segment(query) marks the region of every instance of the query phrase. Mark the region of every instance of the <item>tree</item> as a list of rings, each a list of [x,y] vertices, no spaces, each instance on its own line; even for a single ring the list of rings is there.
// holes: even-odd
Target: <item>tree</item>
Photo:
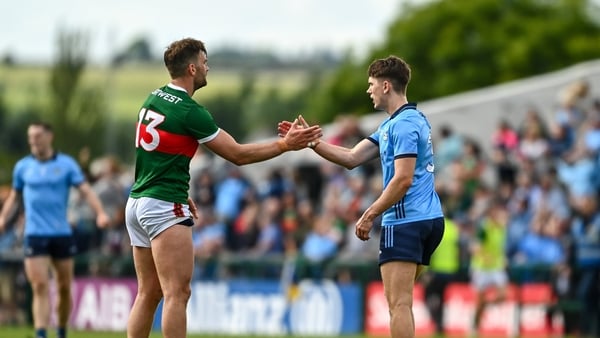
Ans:
[[[58,50],[58,56],[51,70],[49,87],[50,97],[50,103],[48,107],[48,118],[55,128],[55,139],[58,148],[66,152],[75,153],[84,147],[90,147],[95,154],[102,151],[105,120],[104,115],[104,93],[99,85],[82,88],[81,81],[87,62],[87,52],[88,42],[87,37],[84,33],[75,31],[74,32],[60,31],[57,42]]]
[[[125,63],[130,62],[134,62],[147,63],[155,61],[152,51],[151,45],[148,39],[144,37],[141,37],[136,39],[123,51],[114,56],[111,62],[113,66],[119,66]]]
[[[372,60],[393,54],[401,57],[411,64],[415,74],[409,87],[409,98],[417,102],[556,70],[580,62],[600,57],[600,22],[591,15],[599,10],[590,0],[559,0],[555,1],[535,0],[440,0],[419,4],[405,4],[388,28],[384,44],[371,51],[365,60],[355,62],[350,59],[335,74],[331,83],[319,89],[319,98],[311,110],[331,121],[331,106],[336,107],[334,114],[340,112],[356,112],[367,113],[372,111],[372,104],[364,92],[366,88],[366,69]]]

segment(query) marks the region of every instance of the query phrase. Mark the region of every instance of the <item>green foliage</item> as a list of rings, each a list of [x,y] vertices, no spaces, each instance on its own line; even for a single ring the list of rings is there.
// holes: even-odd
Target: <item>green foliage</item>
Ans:
[[[146,37],[140,37],[131,42],[130,44],[125,50],[117,54],[112,58],[111,63],[114,66],[119,66],[127,62],[134,62],[149,63],[155,61],[151,51],[152,50],[151,45],[149,41]]]
[[[322,89],[321,102],[311,107],[326,121],[331,121],[331,107],[335,107],[334,112],[352,112],[369,113],[372,109],[364,91],[366,87],[366,69],[372,60],[393,54],[402,57],[411,65],[414,74],[407,92],[410,100],[421,101],[465,91],[555,70],[580,62],[600,57],[600,23],[589,14],[599,10],[588,0],[572,0],[546,1],[540,0],[450,0],[426,2],[419,5],[409,4],[404,5],[395,21],[390,24],[383,44],[372,51],[364,61],[355,64],[349,61],[336,72],[331,83]]]
[[[284,86],[277,85],[289,79],[290,75],[284,72],[280,74],[271,74],[268,86],[260,88],[259,73],[248,71],[241,75],[241,85],[238,90],[233,89],[226,92],[221,93],[200,102],[210,111],[217,125],[229,132],[238,142],[243,142],[253,133],[260,133],[275,136],[278,121],[292,119],[303,112],[307,107],[306,102],[316,88],[313,84],[321,79],[320,71],[313,71],[307,86],[297,86],[303,89],[296,91],[291,91]]]
[[[326,79],[323,77],[319,78],[315,77],[312,79],[313,83],[318,90],[308,102],[308,110],[304,115],[310,119],[317,120],[321,123],[331,121],[340,113],[351,114],[362,113],[373,110],[371,101],[366,93],[367,87],[367,72],[363,65],[356,64],[349,54],[333,75]],[[314,82],[320,82],[319,86]]]
[[[228,132],[238,141],[244,139],[248,133],[248,129],[245,121],[243,112],[245,107],[245,103],[251,98],[255,90],[255,82],[256,76],[251,72],[243,73],[241,88],[237,91],[231,91],[218,94],[214,97],[204,100],[199,103],[207,108],[212,115],[217,125]]]
[[[12,170],[17,160],[29,153],[29,146],[27,140],[26,131],[30,121],[39,120],[39,113],[33,110],[21,111],[18,115],[7,117],[2,121],[0,137],[0,185],[10,183],[11,179]]]
[[[481,0],[473,1],[457,0],[453,1],[438,1],[422,7],[414,7],[390,26],[387,43],[373,53],[372,58],[389,54],[396,54],[406,59],[413,66],[414,76],[409,88],[412,96],[421,100],[442,96],[555,70],[592,57],[600,57],[599,26],[588,19],[585,13],[586,3],[580,0],[565,0],[553,2],[534,0],[511,1]],[[568,49],[568,42],[576,38],[584,39],[594,46],[595,52],[573,53]]]
[[[103,140],[105,121],[103,114],[105,110],[105,103],[104,92],[98,85],[82,86],[81,81],[87,62],[87,37],[79,32],[60,32],[58,40],[58,57],[51,71],[49,87],[50,91],[50,103],[47,117],[54,126],[56,147],[68,153],[73,154],[84,148],[89,147],[95,155],[103,150]]]

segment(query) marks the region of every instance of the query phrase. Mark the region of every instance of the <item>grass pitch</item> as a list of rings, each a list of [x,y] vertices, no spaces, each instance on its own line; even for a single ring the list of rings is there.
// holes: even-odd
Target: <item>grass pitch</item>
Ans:
[[[34,329],[30,327],[0,326],[0,338],[34,338]],[[90,331],[84,331],[68,330],[68,338],[125,338],[125,332],[112,332]],[[261,337],[261,335],[226,335],[224,336],[188,334],[187,338],[254,338]],[[269,336],[269,338],[301,338],[303,337],[290,335],[286,336]],[[360,335],[345,335],[344,338],[369,338],[368,336]],[[160,332],[153,331],[150,336],[150,338],[161,338],[162,336]],[[54,330],[49,330],[47,334],[48,338],[53,338],[56,336]],[[305,337],[308,338],[321,338],[316,336]]]

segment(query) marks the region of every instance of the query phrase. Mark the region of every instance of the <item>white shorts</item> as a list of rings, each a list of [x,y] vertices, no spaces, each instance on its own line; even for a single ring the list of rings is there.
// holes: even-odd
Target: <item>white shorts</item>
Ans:
[[[145,247],[151,247],[150,242],[163,231],[172,226],[181,223],[189,226],[193,225],[192,216],[188,205],[164,201],[148,197],[134,198],[130,197],[127,202],[125,212],[126,227],[129,235],[132,246]]]
[[[473,270],[471,274],[471,281],[473,286],[476,290],[480,291],[493,286],[496,287],[505,287],[508,283],[508,277],[507,273],[503,270],[491,270],[489,271]]]

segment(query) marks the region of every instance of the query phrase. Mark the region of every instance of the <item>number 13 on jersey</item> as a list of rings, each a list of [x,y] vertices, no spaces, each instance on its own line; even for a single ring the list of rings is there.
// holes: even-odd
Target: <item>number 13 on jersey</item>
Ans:
[[[135,147],[137,148],[141,146],[145,151],[152,151],[156,149],[160,142],[160,135],[156,127],[164,121],[165,116],[154,111],[142,108],[139,113],[139,117],[136,130]],[[143,124],[144,120],[150,122]]]

